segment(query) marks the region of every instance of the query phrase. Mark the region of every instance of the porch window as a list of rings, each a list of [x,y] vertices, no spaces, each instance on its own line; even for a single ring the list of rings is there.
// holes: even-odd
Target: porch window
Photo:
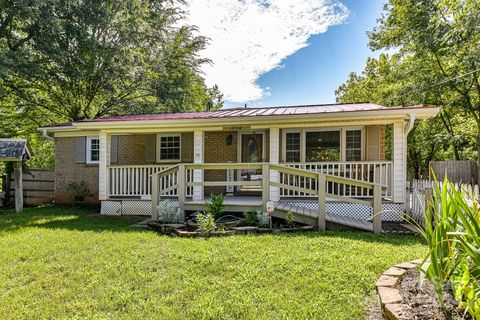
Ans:
[[[345,148],[346,146],[345,157],[346,161],[361,161],[362,159],[362,131],[360,130],[347,130],[346,133],[346,143]]]
[[[301,155],[300,132],[289,132],[291,133],[286,133],[286,161],[289,162],[300,162],[301,156]]]
[[[340,131],[314,131],[312,132],[306,132],[305,138],[306,140],[305,146],[306,156],[306,161],[309,162],[334,161],[340,161]]]
[[[160,161],[180,161],[180,135],[160,135],[159,138],[160,150],[159,154],[160,158]]]
[[[99,163],[99,157],[100,145],[99,138],[97,137],[87,137],[87,141],[86,139],[87,145],[87,150],[86,163],[92,164]]]

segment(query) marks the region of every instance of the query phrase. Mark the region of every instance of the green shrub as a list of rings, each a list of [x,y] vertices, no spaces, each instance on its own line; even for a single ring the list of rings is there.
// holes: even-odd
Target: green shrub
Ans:
[[[214,195],[213,192],[210,196],[210,201],[206,206],[206,212],[211,213],[215,219],[222,217],[225,213],[224,208],[225,210],[224,201],[224,197],[222,194]]]
[[[427,205],[425,216],[425,227],[417,226],[426,240],[430,249],[420,269],[434,285],[442,309],[446,312],[443,293],[447,288],[447,284],[451,285],[455,298],[461,307],[475,319],[480,319],[480,211],[477,201],[473,195],[457,190],[451,182],[446,179],[441,187],[436,180],[433,187],[433,198]]]
[[[246,211],[243,213],[244,219],[244,224],[250,226],[255,226],[257,225],[259,221],[257,216],[257,212],[253,210],[249,210],[251,211]]]
[[[81,181],[80,183],[76,182],[72,182],[68,183],[67,188],[66,187],[68,193],[72,198],[74,202],[77,201],[84,201],[85,197],[88,195],[89,191],[87,185],[85,181]]]
[[[157,207],[158,212],[159,220],[160,221],[164,223],[171,223],[179,221],[180,215],[180,211],[178,203],[167,199],[165,200],[160,202],[158,206]]]
[[[197,217],[198,222],[199,230],[200,231],[204,233],[212,233],[216,228],[215,219],[212,213],[210,212],[197,212],[196,218]]]
[[[286,215],[286,220],[285,218],[287,226],[288,227],[290,228],[294,227],[295,223],[294,222],[294,213],[292,211],[288,211]]]

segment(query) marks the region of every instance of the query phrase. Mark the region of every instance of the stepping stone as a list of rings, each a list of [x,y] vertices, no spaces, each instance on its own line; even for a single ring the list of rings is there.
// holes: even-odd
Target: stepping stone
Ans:
[[[382,308],[384,308],[386,304],[397,304],[402,302],[402,298],[400,295],[399,290],[393,288],[387,287],[377,287],[378,293],[380,298],[380,302],[382,306]]]
[[[377,287],[391,287],[395,286],[398,280],[398,278],[394,276],[382,275],[381,275],[377,281],[376,284]]]
[[[384,310],[385,316],[389,319],[394,320],[392,319],[399,320],[407,320],[411,319],[410,313],[408,309],[408,306],[404,304],[386,304]]]
[[[423,259],[418,259],[410,261],[410,263],[414,264],[419,265],[423,262]]]
[[[398,277],[403,276],[406,272],[406,270],[401,268],[393,267],[391,267],[382,274],[389,276],[394,276]]]
[[[412,269],[416,267],[417,267],[417,265],[410,262],[405,262],[395,265],[395,267],[405,269]]]

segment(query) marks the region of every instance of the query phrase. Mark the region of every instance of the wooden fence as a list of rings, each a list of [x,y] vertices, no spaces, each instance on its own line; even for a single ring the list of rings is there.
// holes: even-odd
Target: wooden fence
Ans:
[[[28,170],[28,172],[23,175],[23,190],[24,204],[28,206],[33,206],[50,203],[54,200],[54,171],[46,169],[37,169],[33,168]],[[10,202],[13,201],[15,194],[15,181],[12,176],[10,188]]]
[[[451,181],[455,183],[477,183],[478,179],[478,167],[476,162],[471,160],[450,160],[446,161],[430,161],[430,168],[434,173],[438,181],[443,181],[447,177]]]
[[[432,187],[434,184],[434,182],[430,180],[414,180],[412,181],[407,181],[406,185],[407,185],[406,193],[405,208],[406,213],[410,215],[415,221],[424,227],[425,219],[425,210],[427,202],[432,196]],[[475,198],[480,199],[479,185],[475,184],[465,184],[455,183],[455,188],[463,190],[469,194],[474,195]],[[439,182],[440,187],[442,186],[443,182]]]

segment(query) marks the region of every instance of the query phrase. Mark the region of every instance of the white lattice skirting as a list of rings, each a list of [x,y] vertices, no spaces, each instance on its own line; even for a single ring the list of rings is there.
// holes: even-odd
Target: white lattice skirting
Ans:
[[[101,204],[101,215],[128,215],[151,216],[151,200],[104,200]],[[327,202],[326,206],[327,212],[334,214],[341,215],[362,220],[367,220],[373,215],[373,209],[370,207],[358,204],[338,202]],[[403,209],[403,204],[397,203],[382,203],[382,221],[402,221]],[[290,204],[298,206],[302,206],[314,210],[318,210],[318,206],[316,202],[310,201],[302,201],[289,201]]]
[[[105,200],[101,202],[101,215],[127,215],[150,216],[151,214],[151,200]]]
[[[361,220],[368,220],[373,214],[373,209],[370,207],[358,204],[339,202],[326,202],[326,211],[330,213],[344,216]],[[382,221],[403,221],[401,217],[404,214],[403,209],[403,204],[399,203],[382,203]],[[304,201],[289,201],[290,204],[297,206],[302,206],[314,210],[318,210],[318,205],[316,202]]]

